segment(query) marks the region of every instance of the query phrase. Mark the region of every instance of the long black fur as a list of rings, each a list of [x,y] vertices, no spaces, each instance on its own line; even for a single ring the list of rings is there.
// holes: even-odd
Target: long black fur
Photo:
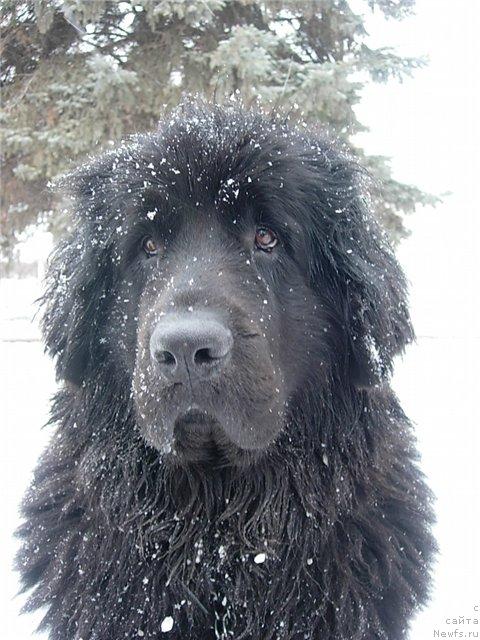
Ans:
[[[16,559],[25,590],[32,589],[27,608],[47,607],[43,623],[52,640],[113,640],[141,638],[267,640],[397,640],[405,635],[411,615],[426,602],[434,543],[431,534],[431,497],[420,472],[410,424],[388,383],[393,359],[413,337],[407,309],[404,277],[368,210],[364,174],[348,156],[326,140],[275,119],[239,109],[197,105],[180,109],[153,134],[141,136],[82,167],[64,180],[74,202],[72,231],[53,256],[45,299],[44,334],[49,352],[56,357],[58,377],[64,381],[54,401],[51,420],[56,428],[23,503],[22,547]],[[248,202],[295,220],[303,236],[297,266],[304,282],[295,304],[306,319],[322,358],[311,362],[296,338],[293,346],[301,383],[289,393],[287,414],[278,434],[263,452],[239,453],[239,464],[174,464],[147,439],[139,426],[132,388],[143,292],[142,277],[130,254],[134,220],[153,207],[160,192],[167,208],[181,213],[182,207],[209,206],[236,218]],[[173,617],[173,629],[164,635],[160,625],[167,616]],[[313,313],[305,300],[317,301],[321,312]],[[269,288],[282,287],[279,271]],[[259,553],[266,553],[263,564],[253,561]]]

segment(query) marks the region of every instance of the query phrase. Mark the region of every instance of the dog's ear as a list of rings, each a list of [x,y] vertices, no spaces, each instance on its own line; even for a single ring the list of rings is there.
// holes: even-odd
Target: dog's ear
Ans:
[[[346,300],[345,326],[349,353],[348,357],[351,380],[357,387],[372,387],[380,384],[391,375],[394,357],[403,351],[405,346],[415,338],[408,310],[406,279],[385,236],[368,209],[367,201],[359,195],[351,201],[345,226],[346,234],[342,241],[343,250],[342,257],[338,257],[344,277]]]
[[[46,278],[46,290],[41,300],[43,308],[42,329],[47,351],[56,359],[56,377],[80,386],[87,377],[90,368],[99,357],[101,316],[111,278],[111,261],[105,249],[91,231],[96,221],[87,215],[93,212],[92,199],[95,193],[100,193],[98,169],[93,165],[83,167],[75,174],[61,178],[55,186],[70,198],[72,225],[65,237],[61,240],[50,257]]]
[[[61,241],[51,256],[47,272],[47,288],[42,300],[44,311],[42,327],[47,350],[56,360],[56,372],[58,378],[67,380],[80,386],[86,375],[92,347],[92,333],[95,322],[93,298],[95,294],[93,290],[92,281],[89,277],[88,269],[87,248],[78,228]]]
[[[345,360],[351,382],[359,387],[366,388],[381,384],[391,373],[394,359],[414,337],[408,310],[406,280],[386,237],[372,214],[368,188],[368,176],[352,159],[328,145],[323,155],[317,155],[310,165],[316,172],[315,197],[311,199],[310,209],[314,208],[314,243],[313,254],[317,256],[315,280],[321,282],[330,281],[331,297],[339,313],[345,337]]]
[[[345,324],[349,354],[348,358],[351,380],[357,387],[369,387],[379,385],[391,375],[394,357],[403,351],[406,344],[412,340],[414,336],[408,313],[403,276],[392,264],[387,264],[383,273],[371,274],[371,268],[368,269],[368,280],[362,283],[350,281],[347,285],[347,312]]]

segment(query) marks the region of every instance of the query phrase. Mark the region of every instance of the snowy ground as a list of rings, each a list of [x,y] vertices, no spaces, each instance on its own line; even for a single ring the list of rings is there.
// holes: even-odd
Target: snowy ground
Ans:
[[[11,572],[12,560],[17,547],[17,542],[12,535],[18,524],[18,506],[39,454],[47,444],[49,435],[48,429],[40,429],[47,420],[49,408],[49,399],[55,388],[55,383],[51,361],[44,355],[37,326],[30,322],[34,312],[33,301],[40,293],[38,281],[32,279],[18,280],[0,280],[0,298],[2,302],[0,316],[0,402],[4,437],[0,454],[0,470],[2,498],[2,522],[0,528],[0,561],[2,581],[0,586],[1,636],[4,640],[25,640],[32,637],[32,633],[41,616],[18,616],[22,598],[13,598],[18,590],[16,575]]]

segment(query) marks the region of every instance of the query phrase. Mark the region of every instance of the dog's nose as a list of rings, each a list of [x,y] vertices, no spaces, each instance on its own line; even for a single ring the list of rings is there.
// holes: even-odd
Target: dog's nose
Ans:
[[[191,315],[193,316],[178,316],[160,321],[155,327],[150,340],[150,351],[152,359],[162,374],[170,380],[176,382],[185,382],[192,378],[207,378],[220,372],[227,361],[233,344],[233,338],[230,330],[219,321],[215,319]]]

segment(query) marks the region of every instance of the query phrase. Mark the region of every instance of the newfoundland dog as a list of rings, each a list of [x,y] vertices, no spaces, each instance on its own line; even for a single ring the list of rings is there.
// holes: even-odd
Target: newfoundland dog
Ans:
[[[72,203],[72,222],[68,236],[57,248],[50,265],[43,326],[47,349],[54,356],[61,385],[52,408],[53,437],[39,464],[23,504],[22,547],[16,559],[25,590],[32,589],[26,609],[44,608],[43,624],[52,640],[174,639],[179,640],[394,640],[404,637],[411,615],[426,601],[434,544],[430,495],[419,470],[412,429],[389,384],[393,359],[413,337],[406,301],[405,279],[369,211],[365,174],[342,149],[304,128],[287,125],[282,119],[236,108],[196,104],[181,107],[153,133],[139,136],[77,169],[62,181]]]

